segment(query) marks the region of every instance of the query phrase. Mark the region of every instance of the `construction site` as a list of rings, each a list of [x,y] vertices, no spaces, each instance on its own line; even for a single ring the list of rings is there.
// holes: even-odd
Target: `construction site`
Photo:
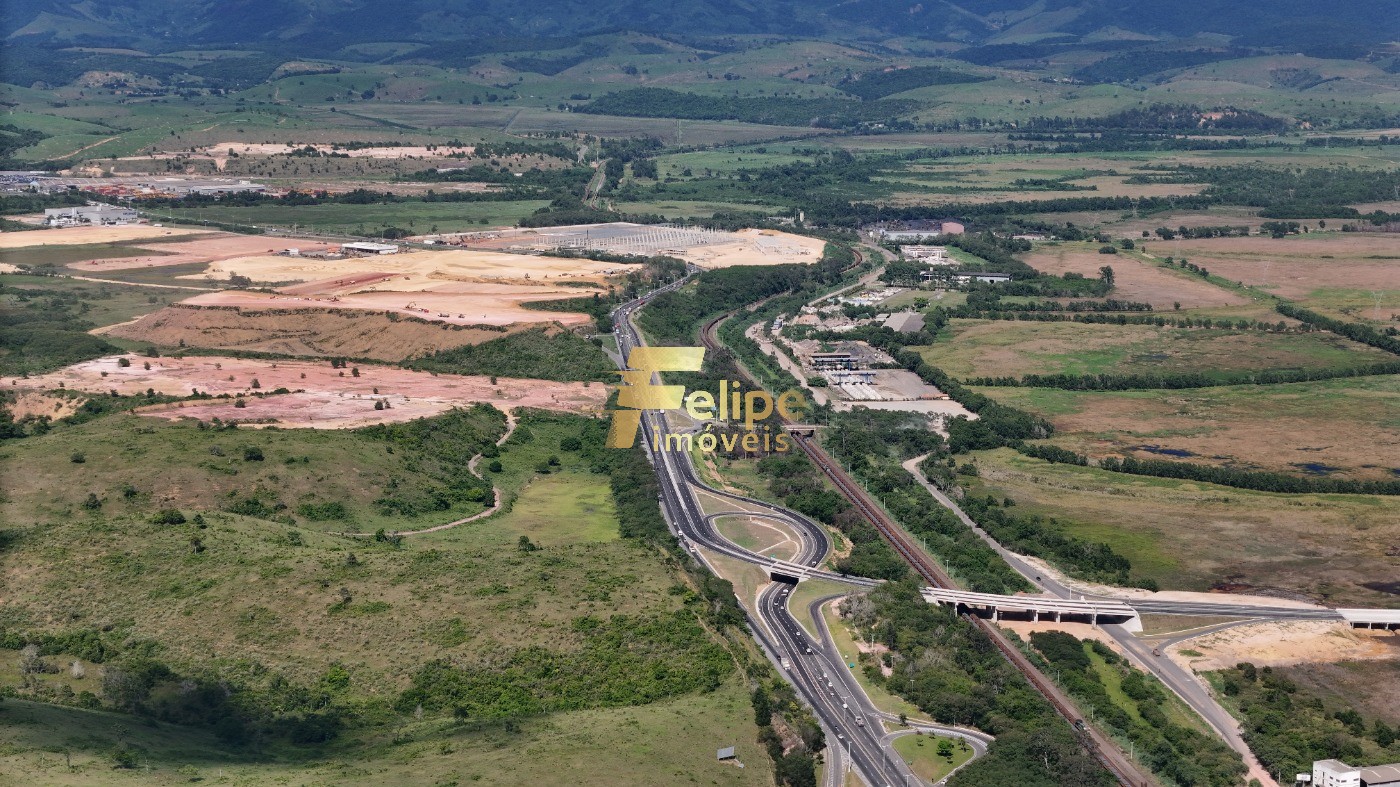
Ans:
[[[769,230],[746,229],[735,232],[669,224],[648,225],[623,222],[535,228],[506,229],[478,232],[421,236],[413,240],[477,249],[528,253],[569,252],[600,252],[609,254],[647,256],[665,255],[681,258],[707,269],[739,265],[763,265],[815,262],[822,254],[824,242],[818,239]]]

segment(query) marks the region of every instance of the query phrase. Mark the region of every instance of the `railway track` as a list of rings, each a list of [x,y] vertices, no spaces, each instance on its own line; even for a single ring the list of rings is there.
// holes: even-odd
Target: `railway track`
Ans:
[[[1082,717],[1046,676],[992,624],[974,615],[964,614],[965,618],[984,632],[1002,655],[1051,705],[1072,727],[1086,750],[1122,784],[1131,787],[1150,785],[1152,781],[1091,728],[1082,728]],[[807,436],[793,433],[794,441],[846,499],[870,522],[893,549],[929,584],[935,587],[957,589],[956,584],[944,570],[913,544],[911,540],[858,483],[851,479],[833,459]],[[717,337],[717,326],[738,312],[729,312],[706,321],[700,332],[701,342],[708,350],[719,350],[722,346]],[[741,374],[748,376],[742,365],[735,363]],[[749,379],[749,384],[762,387],[757,381]]]
[[[986,634],[1002,654],[1074,729],[1082,744],[1121,784],[1133,787],[1152,784],[1151,779],[1143,774],[1096,733],[1080,726],[1084,723],[1077,711],[1051,682],[994,625],[974,615],[962,615]],[[850,478],[831,457],[807,436],[792,434],[794,441],[808,457],[910,566],[931,586],[956,590],[956,585],[944,570],[925,555],[859,484]]]

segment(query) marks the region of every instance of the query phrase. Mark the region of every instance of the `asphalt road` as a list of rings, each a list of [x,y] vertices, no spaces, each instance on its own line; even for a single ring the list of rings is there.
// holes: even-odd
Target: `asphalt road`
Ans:
[[[808,704],[824,730],[827,741],[827,784],[842,785],[847,768],[872,787],[928,784],[914,774],[893,749],[893,736],[887,733],[882,722],[893,718],[876,710],[849,671],[823,625],[820,640],[809,636],[787,606],[793,586],[774,582],[760,593],[748,626],[756,640]],[[735,513],[749,513],[755,507],[788,525],[800,543],[792,563],[814,568],[813,576],[848,585],[854,590],[875,585],[876,581],[818,570],[830,547],[825,529],[806,517],[776,505],[707,487],[696,475],[688,457],[672,451],[653,450],[656,436],[670,431],[662,414],[651,412],[643,414],[641,435],[661,488],[661,507],[676,537],[703,561],[704,557],[694,546],[758,565],[771,564],[771,559],[738,546],[720,535],[693,495],[697,487],[735,503]],[[630,317],[656,293],[621,306],[613,313],[620,358],[624,359],[640,340]],[[989,737],[975,731],[937,725],[921,725],[924,731],[965,738],[978,756],[985,752]],[[681,286],[679,281],[662,290]]]

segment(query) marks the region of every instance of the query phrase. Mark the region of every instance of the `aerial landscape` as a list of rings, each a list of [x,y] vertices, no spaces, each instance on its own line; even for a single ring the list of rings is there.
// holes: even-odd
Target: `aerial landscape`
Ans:
[[[1400,787],[1400,11],[1392,0],[1115,3],[1107,0],[561,2],[301,0],[36,0],[0,10],[0,785],[752,785],[756,787]]]

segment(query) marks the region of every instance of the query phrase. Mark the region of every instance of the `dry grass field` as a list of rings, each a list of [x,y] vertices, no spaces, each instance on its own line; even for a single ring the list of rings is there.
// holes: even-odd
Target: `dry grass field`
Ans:
[[[227,308],[202,308],[178,303],[141,318],[103,330],[106,335],[169,347],[185,346],[215,349],[266,352],[297,356],[325,356],[365,358],[394,362],[499,338],[526,326],[521,325],[502,330],[477,329],[439,324],[434,328],[418,322],[391,318],[381,311],[311,308],[289,314],[282,310],[247,310]]]
[[[1046,416],[1056,427],[1053,443],[1093,457],[1132,455],[1140,458],[1181,459],[1196,463],[1314,475],[1385,480],[1400,476],[1400,457],[1394,447],[1400,444],[1400,376],[1378,376],[1265,386],[1250,385],[1180,390],[1084,392],[1020,388],[985,388],[977,389],[1003,402]]]
[[[1040,271],[1053,274],[1078,273],[1090,278],[1098,278],[1101,266],[1111,266],[1115,274],[1115,287],[1110,295],[1121,300],[1150,303],[1158,311],[1172,311],[1175,303],[1180,303],[1182,309],[1191,309],[1242,305],[1249,302],[1244,297],[1211,284],[1190,273],[1170,271],[1129,254],[1106,255],[1098,253],[1099,244],[1083,243],[1041,244],[1023,258],[1025,262]]]
[[[1199,239],[1156,244],[1152,252],[1184,257],[1227,279],[1241,282],[1342,319],[1400,324],[1400,238],[1391,234],[1326,232],[1276,239],[1265,237]]]
[[[921,350],[926,361],[957,377],[1018,377],[1031,374],[1160,374],[1173,372],[1215,374],[1278,369],[1342,368],[1391,361],[1392,355],[1329,333],[1276,334],[1251,331],[1076,323],[954,319],[936,343]]]
[[[436,415],[454,407],[467,407],[482,401],[503,410],[524,407],[593,414],[600,412],[608,393],[604,385],[452,375],[412,371],[386,366],[354,366],[347,369],[332,368],[328,362],[259,360],[212,356],[146,358],[129,355],[101,358],[28,379],[0,378],[0,389],[42,391],[61,388],[101,395],[114,390],[127,396],[149,391],[185,397],[195,390],[217,396],[225,394],[241,396],[244,406],[235,406],[235,400],[219,399],[142,408],[141,414],[165,418],[235,421],[307,428],[355,428],[374,423],[399,422]],[[254,398],[254,392],[266,392],[284,388],[294,392]],[[387,409],[375,410],[376,401],[388,405]],[[120,358],[130,363],[121,367]]]
[[[210,233],[206,230],[158,227],[147,225],[119,225],[115,226],[88,226],[46,229],[26,232],[0,233],[0,249],[16,249],[29,246],[98,244],[128,241],[140,241],[170,237]]]
[[[1056,517],[1072,535],[1107,543],[1133,562],[1133,575],[1155,578],[1164,589],[1207,590],[1218,584],[1277,590],[1343,606],[1400,606],[1399,589],[1390,581],[1400,570],[1400,558],[1385,554],[1400,541],[1400,498],[1352,495],[1288,495],[1257,492],[1184,481],[1122,475],[1091,468],[1051,464],[1014,453],[1009,448],[975,454],[981,476],[973,482],[971,493],[1012,498],[1018,511]]]

